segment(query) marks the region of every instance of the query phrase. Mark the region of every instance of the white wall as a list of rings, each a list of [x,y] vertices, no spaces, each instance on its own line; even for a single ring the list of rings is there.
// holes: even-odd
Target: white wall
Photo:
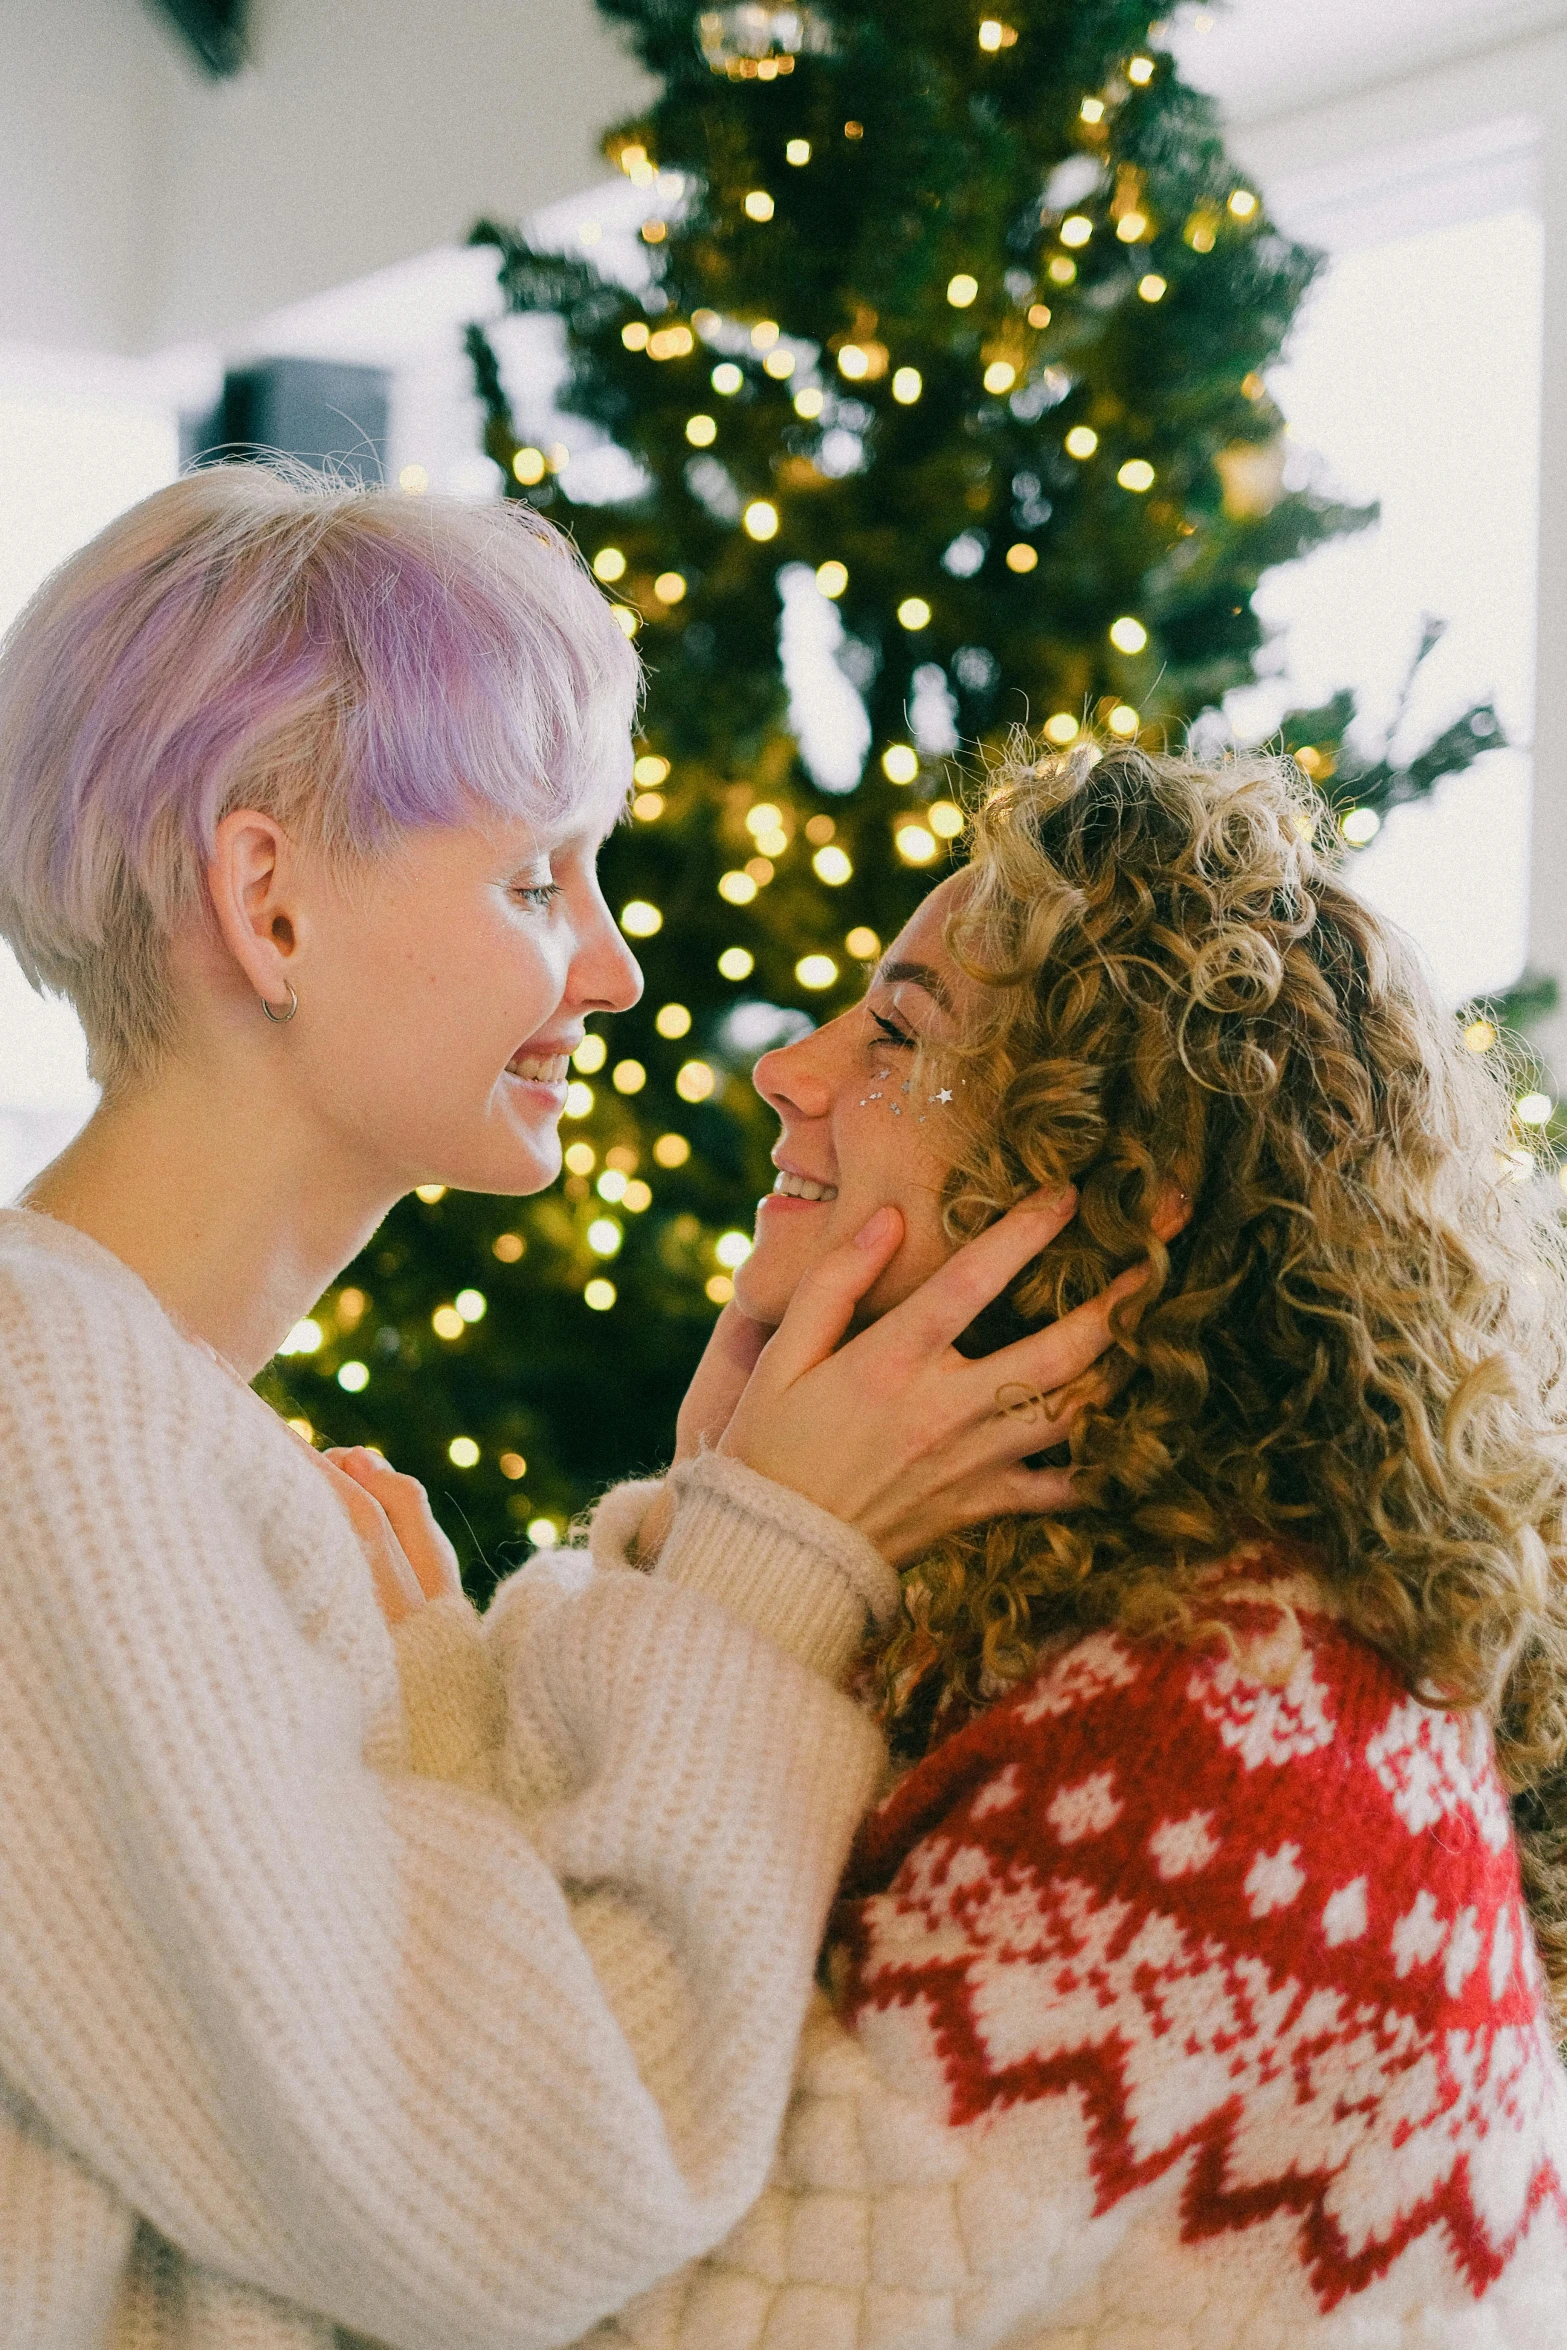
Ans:
[[[604,126],[642,104],[647,85],[588,0],[252,0],[252,66],[225,83],[208,80],[144,0],[0,0],[0,339],[131,354],[193,339],[225,341],[259,315],[458,239],[481,211],[515,219],[589,182],[602,167],[595,142]]]

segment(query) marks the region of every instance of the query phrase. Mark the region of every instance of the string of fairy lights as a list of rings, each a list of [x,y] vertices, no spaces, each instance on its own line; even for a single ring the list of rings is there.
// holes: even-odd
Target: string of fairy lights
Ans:
[[[1099,192],[1060,209],[1027,286],[1006,272],[1004,307],[976,266],[952,272],[943,290],[949,310],[995,317],[977,352],[974,397],[1029,413],[1030,391],[1050,372],[1050,335],[1096,241],[1108,239],[1127,256],[1137,301],[1158,306],[1171,296],[1171,280],[1149,251],[1167,235],[1141,168],[1109,155],[1118,108],[1157,79],[1159,59],[1137,50],[1080,100],[1075,128],[1082,147],[1100,166]],[[683,420],[683,440],[696,457],[722,462],[729,409],[759,376],[786,394],[794,420],[827,432],[840,391],[910,410],[926,395],[924,371],[880,334],[873,312],[822,346],[772,316],[744,319],[699,306],[688,317],[631,317],[621,328],[622,347],[655,367],[700,365],[706,381]],[[636,1147],[588,1139],[603,1091],[641,1109],[651,1072],[591,1033],[574,1053],[564,1109],[566,1197],[590,1213],[579,1235],[589,1266],[579,1291],[587,1310],[607,1314],[618,1302],[611,1269],[629,1230],[656,1202]],[[753,905],[802,841],[815,882],[831,893],[853,881],[855,860],[826,811],[801,819],[782,799],[758,798],[743,814],[748,850],[716,876],[717,896],[738,913]],[[801,56],[831,47],[827,22],[808,5],[771,8],[753,4],[704,12],[698,34],[711,71],[734,80],[783,81]],[[360,1288],[344,1287],[293,1329],[280,1352],[287,1357],[341,1356],[327,1373],[350,1396],[371,1386],[373,1348],[354,1349],[372,1303]],[[634,580],[627,550],[608,537],[590,552],[591,566],[628,638],[673,619],[692,591],[675,564]],[[685,174],[660,168],[643,139],[627,138],[614,154],[623,175],[651,198],[639,235],[650,250],[665,246],[691,185]],[[1178,228],[1182,245],[1198,259],[1263,224],[1257,191],[1242,182],[1193,205]],[[953,798],[935,795],[892,818],[893,850],[910,869],[930,868],[964,831],[965,813]],[[1143,500],[1161,486],[1157,465],[1140,451],[1110,448],[1096,426],[1080,420],[1063,433],[1059,448],[1075,468],[1109,467],[1119,492]],[[1041,730],[1052,747],[1066,749],[1089,723],[1128,743],[1139,738],[1144,716],[1133,700],[1106,693],[1087,720],[1065,707],[1047,712]],[[635,759],[631,813],[637,825],[655,826],[670,808],[671,761],[648,747]],[[760,549],[784,530],[787,467],[765,492],[737,499],[733,526]],[[1537,1168],[1530,1142],[1555,1121],[1556,1103],[1533,1090],[1515,1102],[1518,1139],[1502,1170],[1523,1181]],[[489,1311],[484,1289],[468,1285],[434,1307],[429,1328],[441,1345],[458,1347]],[[706,1237],[705,1296],[722,1307],[752,1242],[732,1228]],[[515,483],[533,490],[571,462],[565,443],[523,443],[509,457]],[[883,778],[901,790],[921,784],[928,764],[915,740],[892,739],[871,750]],[[912,580],[891,607],[897,631],[917,640],[935,621],[940,585]],[[725,1081],[714,1061],[694,1053],[673,1070],[672,1093],[687,1108],[712,1101]],[[765,235],[780,211],[778,190],[758,182],[733,193],[734,232]],[[1128,611],[1110,621],[1104,638],[1121,661],[1157,663],[1147,619]],[[1229,511],[1246,511],[1258,446],[1244,441],[1217,459]],[[842,977],[839,956],[815,948],[794,962],[794,981],[808,995],[825,995]],[[622,931],[640,945],[663,930],[664,912],[649,897],[631,897],[618,909]],[[672,1125],[651,1139],[653,1169],[673,1174],[692,1158],[691,1141]],[[1018,27],[989,16],[975,30],[981,56],[1002,59],[1019,44]],[[1350,806],[1335,818],[1348,846],[1365,848],[1381,828],[1375,809]],[[1001,550],[1005,572],[1022,581],[1039,567],[1040,547],[1024,529]],[[842,953],[852,965],[873,963],[883,943],[868,925],[856,922],[843,932]],[[819,594],[837,604],[852,584],[848,562],[833,555],[814,566]],[[557,1542],[562,1526],[518,1496],[514,1511],[536,1548]],[[692,1010],[671,1000],[655,1013],[657,1037],[676,1045],[692,1033]],[[719,976],[738,986],[755,971],[753,950],[735,941],[716,956]],[[445,1447],[452,1467],[472,1471],[485,1455],[474,1436],[458,1431]],[[782,146],[785,171],[806,173],[819,156],[813,141],[795,135]],[[507,1228],[490,1245],[500,1267],[519,1264],[529,1247],[524,1233]],[[1332,773],[1331,755],[1307,745],[1294,753],[1305,775],[1321,786]],[[1472,1053],[1498,1047],[1496,1025],[1478,1016],[1463,1031]],[[494,1465],[516,1487],[529,1471],[520,1451],[499,1450]],[[865,121],[848,118],[840,135],[853,146],[872,134]],[[407,468],[402,486],[414,495],[429,485],[419,466]],[[1261,378],[1248,374],[1240,388],[1252,402],[1267,396]],[[696,1217],[675,1218],[689,1244],[702,1234]],[[433,1209],[445,1194],[432,1183],[416,1195]],[[598,224],[584,225],[582,242],[597,241]]]

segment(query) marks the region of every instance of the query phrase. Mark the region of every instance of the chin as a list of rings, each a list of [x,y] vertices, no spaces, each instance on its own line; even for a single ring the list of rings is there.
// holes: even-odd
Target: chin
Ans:
[[[467,1146],[435,1145],[422,1157],[419,1182],[441,1182],[450,1189],[506,1197],[530,1196],[548,1188],[562,1171],[562,1149],[558,1133],[552,1128],[534,1139],[492,1133]]]

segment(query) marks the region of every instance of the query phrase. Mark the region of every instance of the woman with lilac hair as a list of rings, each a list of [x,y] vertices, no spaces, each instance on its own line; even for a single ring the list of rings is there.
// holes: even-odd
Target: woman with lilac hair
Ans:
[[[896,1566],[963,1523],[1060,1502],[1066,1480],[1023,1459],[1067,1424],[997,1411],[998,1385],[1058,1392],[1089,1368],[1109,1333],[1103,1300],[979,1365],[950,1342],[1070,1218],[1072,1197],[1024,1202],[859,1336],[845,1335],[904,1236],[891,1208],[822,1259],[759,1360],[721,1323],[683,1412],[673,1514],[653,1572],[602,1571],[570,1551],[513,1576],[481,1622],[417,1487],[368,1455],[313,1455],[248,1388],[289,1329],[415,1181],[523,1195],[554,1180],[567,1064],[588,1016],[633,1003],[641,977],[598,892],[594,857],[626,794],[637,662],[573,549],[535,517],[227,467],[185,478],[124,516],[44,586],[0,654],[0,927],[31,979],[77,1005],[104,1098],[84,1132],[0,1220],[0,2339],[6,2350],[326,2350],[338,2325],[404,2350],[562,2344],[719,2240],[760,2190],[778,2131],[825,1913],[882,1750],[844,1686],[867,1631],[897,1604]],[[618,1558],[647,1491],[604,1504],[598,1549]]]

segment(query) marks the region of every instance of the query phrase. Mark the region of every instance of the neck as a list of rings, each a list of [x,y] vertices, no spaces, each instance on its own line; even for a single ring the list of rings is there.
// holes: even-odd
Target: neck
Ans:
[[[287,1333],[367,1240],[399,1192],[396,1185],[370,1186],[362,1165],[348,1166],[341,1150],[265,1087],[222,1081],[171,1062],[144,1087],[100,1106],[80,1135],[22,1194],[22,1204],[84,1231],[139,1275],[170,1314],[250,1381],[272,1358]]]

